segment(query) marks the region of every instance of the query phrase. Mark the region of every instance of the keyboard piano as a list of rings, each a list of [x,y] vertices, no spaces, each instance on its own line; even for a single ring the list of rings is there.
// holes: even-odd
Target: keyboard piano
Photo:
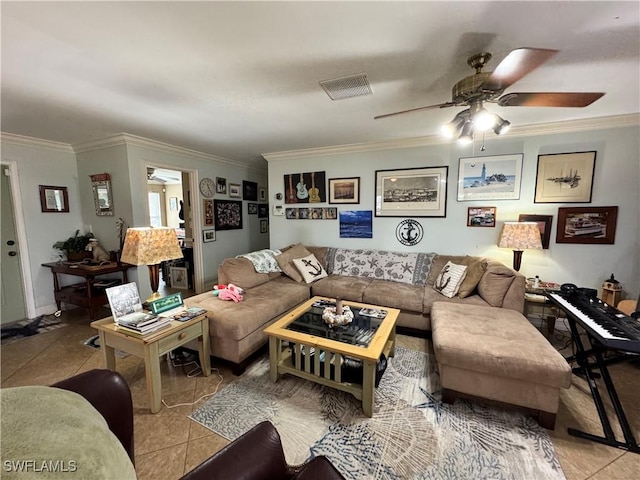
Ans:
[[[575,294],[565,294],[555,292],[547,294],[550,300],[569,314],[593,337],[604,347],[635,353],[640,353],[640,321],[628,316],[598,299]]]

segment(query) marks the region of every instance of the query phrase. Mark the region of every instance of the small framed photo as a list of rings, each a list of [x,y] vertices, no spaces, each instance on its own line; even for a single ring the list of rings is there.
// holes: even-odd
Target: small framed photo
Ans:
[[[57,186],[40,185],[39,187],[41,207],[41,211],[49,213],[53,212],[57,212],[61,213],[65,212],[69,212],[69,205],[67,187]]]
[[[222,194],[226,194],[227,192],[227,185],[226,178],[218,177],[216,177],[216,193]]]
[[[248,214],[254,215],[258,213],[258,204],[254,203],[248,203]]]
[[[228,185],[229,189],[229,197],[236,198],[241,198],[241,186],[238,184],[230,184]]]
[[[255,182],[242,180],[243,198],[244,200],[253,201],[258,201],[258,184]]]
[[[618,207],[616,206],[608,207],[563,207],[558,209],[558,224],[556,238],[556,243],[597,244],[614,244]]]
[[[446,205],[448,165],[439,167],[417,168],[386,170],[375,170],[375,217],[446,217]]]
[[[212,199],[203,199],[203,226],[214,226],[214,204]]]
[[[178,201],[177,197],[170,197],[169,200],[170,209],[171,211],[175,211],[178,210]]]
[[[329,179],[329,204],[360,204],[360,177],[350,177],[348,178],[333,178]]]
[[[479,157],[468,157],[459,159],[458,191],[457,200],[462,201],[487,200],[516,200],[520,198],[521,177],[523,158],[523,154],[510,154],[506,155]]]
[[[264,219],[260,220],[260,233],[268,233],[268,220]]]
[[[547,249],[549,248],[552,225],[553,216],[551,215],[520,214],[518,221],[521,222],[536,222],[540,231],[543,249]]]
[[[467,226],[469,227],[495,227],[496,223],[496,207],[468,207]]]
[[[584,152],[539,155],[536,180],[535,203],[591,203],[596,154],[596,150]]]
[[[209,229],[207,230],[203,230],[203,242],[206,243],[215,241],[216,239],[215,229]]]
[[[261,187],[258,191],[258,200],[262,202],[266,202],[267,200],[267,196],[266,189]]]
[[[170,267],[170,271],[171,285],[172,288],[185,289],[189,289],[188,282],[188,271],[186,267]]]
[[[268,217],[268,204],[258,204],[257,208],[259,218],[264,218]]]

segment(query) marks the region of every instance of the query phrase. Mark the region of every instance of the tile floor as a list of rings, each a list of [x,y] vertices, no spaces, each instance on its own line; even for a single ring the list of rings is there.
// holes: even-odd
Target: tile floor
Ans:
[[[163,407],[159,413],[154,415],[148,410],[143,361],[134,356],[117,359],[117,368],[131,386],[134,406],[136,471],[140,480],[176,479],[196,466],[229,442],[189,419],[187,415],[195,408],[191,403],[224,387],[235,378],[227,367],[214,360],[212,364],[223,378],[221,382],[219,375],[187,377],[190,367],[173,366],[166,360],[162,362],[162,390],[164,402],[176,408]],[[89,325],[88,317],[82,308],[63,312],[62,319],[68,326],[1,346],[1,386],[46,385],[87,370],[102,367],[101,352],[83,345],[83,341],[94,335],[95,331]],[[567,480],[640,479],[640,455],[569,436],[566,431],[569,426],[599,434],[599,422],[586,382],[575,376],[572,387],[563,393],[556,428],[550,434]],[[640,364],[626,363],[612,366],[610,370],[631,423],[636,439],[640,439]],[[398,334],[398,343],[409,348],[424,350],[428,346],[426,340]],[[557,341],[560,346],[564,342],[557,332]],[[109,311],[105,308],[102,316],[109,316]]]

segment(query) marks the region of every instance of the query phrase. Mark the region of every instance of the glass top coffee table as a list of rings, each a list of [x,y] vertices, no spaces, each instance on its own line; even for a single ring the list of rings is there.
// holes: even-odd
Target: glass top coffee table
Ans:
[[[323,297],[313,297],[283,316],[263,331],[269,336],[270,378],[274,382],[283,374],[290,374],[350,393],[362,402],[364,413],[371,418],[373,411],[377,365],[383,353],[387,358],[394,356],[395,342],[395,327],[399,310],[391,308],[348,301],[343,301],[343,305],[348,305],[355,316],[351,323],[341,326],[330,326],[321,318],[325,305],[335,306],[335,299]],[[371,313],[382,312],[377,317],[359,313],[367,308]]]

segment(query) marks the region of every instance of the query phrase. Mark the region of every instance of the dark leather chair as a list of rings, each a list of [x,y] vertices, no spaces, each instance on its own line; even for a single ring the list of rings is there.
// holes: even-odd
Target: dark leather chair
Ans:
[[[130,389],[122,376],[118,372],[102,369],[94,369],[56,383],[50,386],[77,393],[86,399],[105,419],[109,428],[122,444],[133,463],[134,457],[133,407]]]
[[[309,480],[345,480],[341,474],[325,456],[318,456],[301,465],[293,466],[287,464],[285,458],[279,434],[273,425],[267,420],[254,427],[185,475],[181,480],[211,480],[215,479],[236,480],[278,480],[282,479]]]

